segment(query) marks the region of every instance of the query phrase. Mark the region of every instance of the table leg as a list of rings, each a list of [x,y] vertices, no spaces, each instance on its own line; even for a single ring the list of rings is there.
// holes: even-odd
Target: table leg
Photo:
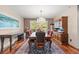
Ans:
[[[1,37],[1,53],[3,53],[4,45],[4,39],[5,38]]]
[[[10,36],[10,53],[12,49],[12,36]]]
[[[29,54],[31,51],[31,43],[29,41]]]

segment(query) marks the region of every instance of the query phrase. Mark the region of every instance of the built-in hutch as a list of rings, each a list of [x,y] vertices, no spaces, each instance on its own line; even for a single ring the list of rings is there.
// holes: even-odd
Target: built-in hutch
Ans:
[[[63,17],[60,18],[62,19],[56,20],[54,21],[54,25],[55,31],[53,35],[53,39],[54,39],[60,44],[68,44],[68,17],[67,16],[63,16]]]

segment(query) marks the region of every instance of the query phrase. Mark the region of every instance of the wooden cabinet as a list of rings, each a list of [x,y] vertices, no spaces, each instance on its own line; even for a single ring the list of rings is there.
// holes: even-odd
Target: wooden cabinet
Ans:
[[[58,33],[53,35],[53,39],[55,39],[58,44],[68,44],[68,34],[64,33]]]
[[[58,44],[62,44],[61,37],[61,33],[56,32],[56,33],[53,34],[53,38]]]
[[[64,30],[64,34],[65,32],[67,35],[68,31],[68,17],[67,16],[63,16],[61,19],[62,23],[62,26]]]
[[[62,26],[64,30],[64,31],[61,35],[61,40],[62,44],[68,44],[68,16],[63,16],[62,19]]]
[[[68,44],[68,34],[66,33],[63,33],[59,36],[61,36],[60,40],[61,38],[61,43],[64,44]]]
[[[54,34],[54,40],[55,38],[57,42],[61,44],[68,44],[68,17],[67,16],[63,16],[62,18],[61,16],[61,25],[64,30],[64,32],[63,33],[59,33],[59,32],[56,34]]]

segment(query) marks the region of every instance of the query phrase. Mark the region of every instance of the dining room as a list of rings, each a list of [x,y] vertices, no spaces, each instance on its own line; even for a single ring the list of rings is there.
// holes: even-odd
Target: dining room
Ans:
[[[75,6],[69,5],[10,5],[6,6],[0,6],[0,53],[3,54],[74,54],[72,53],[77,54],[79,53],[78,47],[79,49],[78,41],[77,43],[78,39],[77,32],[74,32],[79,28],[77,27],[76,26],[77,20],[76,15],[78,10],[77,9],[78,6],[74,5]],[[75,14],[76,16],[74,16]],[[74,24],[72,24],[73,22]]]

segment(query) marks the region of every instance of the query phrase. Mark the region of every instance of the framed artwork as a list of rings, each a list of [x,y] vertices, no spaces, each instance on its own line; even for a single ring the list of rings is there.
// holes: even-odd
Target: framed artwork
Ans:
[[[19,21],[10,17],[9,17],[5,15],[0,14],[0,29],[3,29],[12,28],[10,29],[14,28],[18,28],[19,26]]]

